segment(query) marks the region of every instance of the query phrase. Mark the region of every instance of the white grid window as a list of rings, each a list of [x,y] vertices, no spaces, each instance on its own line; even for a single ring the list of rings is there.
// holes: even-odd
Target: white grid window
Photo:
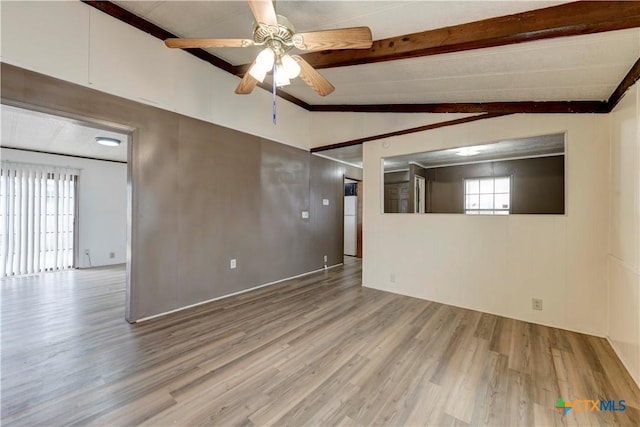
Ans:
[[[474,178],[464,180],[465,193],[464,204],[466,214],[505,215],[508,215],[510,211],[510,197],[511,181],[509,176],[504,177]]]

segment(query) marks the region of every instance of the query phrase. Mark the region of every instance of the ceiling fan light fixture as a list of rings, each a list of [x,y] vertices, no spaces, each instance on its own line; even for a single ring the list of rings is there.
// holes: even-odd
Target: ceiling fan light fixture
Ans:
[[[301,67],[290,55],[286,54],[281,58],[282,67],[284,68],[284,72],[289,79],[297,78],[301,71]]]
[[[249,70],[249,74],[255,79],[261,83],[263,82],[265,78],[267,73],[272,69],[275,59],[275,54],[271,48],[267,47],[260,52],[256,58],[255,63]]]
[[[255,64],[250,68],[249,73],[254,79],[261,83],[263,82],[266,76],[268,70],[267,69],[263,69],[258,66],[258,64]]]
[[[282,64],[277,64],[275,70],[275,76],[276,86],[280,87],[289,85],[290,81],[285,68]]]
[[[112,147],[116,147],[120,145],[122,143],[119,139],[107,137],[99,136],[100,137],[95,137],[95,141],[99,144]]]
[[[367,27],[351,27],[298,33],[290,21],[285,17],[276,13],[274,4],[276,0],[248,0],[254,20],[253,34],[252,39],[184,38],[169,38],[164,41],[168,48],[210,48],[264,46],[236,88],[235,93],[245,95],[251,93],[258,83],[262,83],[269,72],[274,71],[274,85],[282,86],[290,84],[289,80],[296,78],[300,75],[302,80],[320,96],[328,96],[336,88],[310,64],[298,55],[289,56],[286,53],[295,48],[302,50],[315,51],[353,49],[370,49],[373,44],[371,30]],[[274,64],[283,66],[279,74],[275,71]]]
[[[275,55],[273,50],[269,46],[260,52],[256,58],[256,66],[260,67],[260,69],[271,70],[273,66],[275,59]]]

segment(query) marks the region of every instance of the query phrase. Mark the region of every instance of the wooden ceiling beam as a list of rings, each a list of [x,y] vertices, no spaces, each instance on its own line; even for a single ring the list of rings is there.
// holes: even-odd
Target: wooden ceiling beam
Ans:
[[[618,103],[622,98],[626,92],[632,85],[636,83],[640,77],[640,57],[631,68],[627,74],[618,86],[614,91],[607,102],[607,108],[608,112],[612,111]]]
[[[314,52],[301,55],[309,64],[318,69],[373,63],[485,48],[559,37],[573,36],[640,27],[640,1],[579,1],[535,10],[447,27],[393,37],[375,41],[371,49],[354,49]],[[246,69],[246,65],[235,67],[235,74],[242,75]]]
[[[506,114],[495,114],[487,113],[463,118],[420,126],[382,134],[341,142],[313,148],[310,150],[312,153],[358,145],[371,141],[397,136],[426,131],[434,129],[456,125],[481,120],[508,115]]]
[[[381,113],[488,113],[501,114],[524,113],[604,113],[608,112],[607,102],[598,101],[547,101],[545,102],[500,102],[478,103],[445,103],[423,104],[378,104],[356,105],[310,105],[310,111],[319,112],[365,112],[370,113],[374,112]]]

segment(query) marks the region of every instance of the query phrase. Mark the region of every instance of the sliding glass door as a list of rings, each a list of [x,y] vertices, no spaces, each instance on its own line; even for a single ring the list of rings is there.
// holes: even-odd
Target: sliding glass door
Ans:
[[[77,226],[77,217],[76,213],[79,170],[42,165],[29,164],[3,161],[1,165],[0,182],[0,239],[2,246],[0,257],[0,277],[20,275],[71,268],[75,266],[75,241]]]

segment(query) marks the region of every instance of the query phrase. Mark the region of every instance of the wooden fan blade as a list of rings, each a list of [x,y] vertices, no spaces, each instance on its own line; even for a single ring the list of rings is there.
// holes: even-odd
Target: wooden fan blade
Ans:
[[[301,70],[299,77],[308,85],[321,96],[325,96],[331,93],[335,90],[335,87],[307,62],[304,59],[297,55],[290,55],[300,66]]]
[[[372,35],[369,27],[353,27],[351,28],[346,28],[330,30],[300,33],[295,34],[293,38],[294,45],[298,48],[304,50],[328,50],[351,49],[364,49],[372,47]]]
[[[277,18],[273,4],[271,0],[248,0],[251,9],[257,24],[265,24],[271,26],[278,26]]]
[[[165,39],[165,45],[170,48],[211,48],[234,47],[246,47],[254,45],[253,40],[245,39],[198,39],[176,38]]]
[[[258,83],[258,81],[250,75],[249,71],[255,63],[255,59],[241,80],[235,91],[236,94],[247,94],[251,93]]]

